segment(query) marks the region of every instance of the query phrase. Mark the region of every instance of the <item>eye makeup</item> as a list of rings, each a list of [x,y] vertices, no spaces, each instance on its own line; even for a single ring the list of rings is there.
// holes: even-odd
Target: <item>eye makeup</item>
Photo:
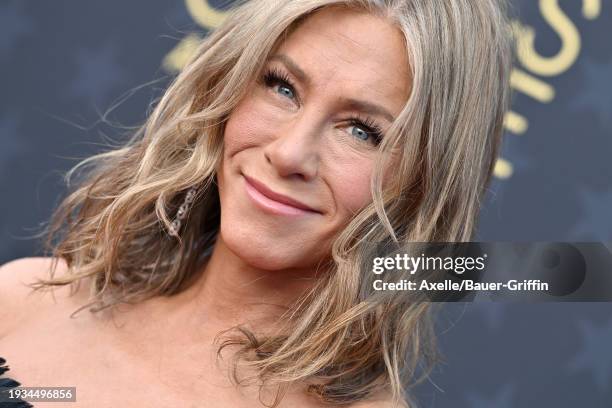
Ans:
[[[279,68],[273,67],[269,67],[264,72],[260,79],[261,83],[268,88],[273,88],[277,86],[285,88],[288,92],[278,94],[294,100],[299,106],[300,102],[296,87],[288,74]],[[358,114],[354,114],[346,119],[351,126],[361,129],[366,137],[364,138],[360,136],[354,135],[357,138],[373,145],[378,146],[382,140],[383,136],[382,128],[376,124],[375,120],[369,117]]]

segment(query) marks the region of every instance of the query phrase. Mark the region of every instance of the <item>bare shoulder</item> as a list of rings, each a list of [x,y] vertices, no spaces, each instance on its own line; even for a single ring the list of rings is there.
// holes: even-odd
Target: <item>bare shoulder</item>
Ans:
[[[34,305],[40,298],[29,285],[38,281],[38,279],[49,278],[51,269],[54,263],[57,263],[56,270],[56,276],[63,274],[67,268],[65,263],[62,259],[54,258],[33,257],[14,260],[0,266],[0,338],[15,322],[24,318],[30,306]]]
[[[63,259],[58,258],[38,257],[29,257],[27,258],[22,258],[11,261],[0,266],[0,299],[5,297],[10,297],[12,293],[25,292],[30,292],[29,284],[34,282],[40,278],[46,278],[50,277],[50,272],[54,262],[57,263],[56,274],[62,274],[67,268],[66,264]]]

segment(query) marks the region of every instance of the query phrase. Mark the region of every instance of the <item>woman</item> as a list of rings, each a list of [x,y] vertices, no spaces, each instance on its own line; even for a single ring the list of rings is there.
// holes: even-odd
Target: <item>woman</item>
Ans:
[[[490,176],[499,143],[508,96],[509,32],[503,8],[498,0],[390,0],[386,1],[256,0],[242,5],[204,42],[182,73],[176,78],[140,131],[123,147],[90,158],[74,169],[90,166],[78,188],[64,200],[48,230],[53,258],[15,260],[2,269],[0,347],[14,378],[26,385],[77,387],[77,406],[313,407],[344,404],[353,407],[382,407],[408,404],[405,386],[417,377],[417,363],[432,356],[428,303],[408,301],[404,293],[374,292],[371,283],[371,260],[389,248],[401,248],[409,242],[466,241],[471,237],[482,194]],[[20,283],[33,283],[36,289],[59,287],[51,298]],[[89,305],[89,313],[71,313]]]

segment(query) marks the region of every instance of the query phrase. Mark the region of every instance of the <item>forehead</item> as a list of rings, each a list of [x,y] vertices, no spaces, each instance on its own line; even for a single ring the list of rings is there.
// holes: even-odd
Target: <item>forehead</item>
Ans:
[[[405,40],[400,30],[386,19],[364,11],[335,6],[325,8],[306,18],[288,37],[280,46],[277,53],[287,55],[297,63],[313,80],[315,86],[343,92],[344,96],[385,98],[388,106],[398,113],[408,97],[411,82]]]

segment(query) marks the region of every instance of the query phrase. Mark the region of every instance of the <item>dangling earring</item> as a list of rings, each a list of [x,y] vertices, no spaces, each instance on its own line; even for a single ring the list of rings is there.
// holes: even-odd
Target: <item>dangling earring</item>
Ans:
[[[184,201],[179,208],[176,214],[176,218],[172,222],[168,233],[172,236],[178,237],[183,222],[195,198],[197,191],[196,187],[192,187],[186,193]]]

